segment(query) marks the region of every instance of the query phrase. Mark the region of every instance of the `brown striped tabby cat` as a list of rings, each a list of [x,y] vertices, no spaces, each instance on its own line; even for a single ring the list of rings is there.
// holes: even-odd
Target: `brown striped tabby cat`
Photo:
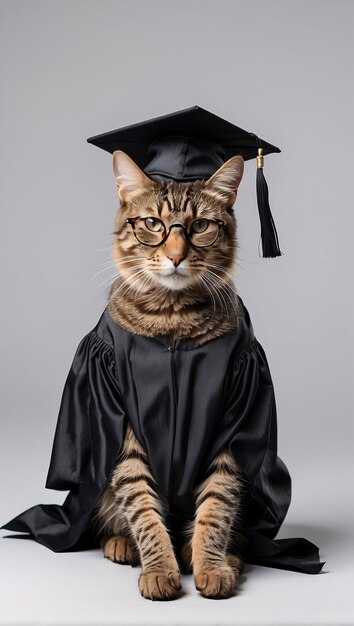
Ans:
[[[113,168],[121,205],[115,223],[114,259],[118,270],[118,278],[112,285],[108,309],[114,321],[135,334],[150,336],[167,333],[174,339],[185,337],[194,340],[200,345],[233,329],[237,322],[237,300],[232,278],[236,244],[236,220],[232,209],[243,172],[243,159],[239,156],[231,158],[207,181],[182,182],[154,180],[146,176],[125,153],[118,151],[113,154]],[[104,556],[115,562],[142,566],[139,582],[140,595],[153,600],[175,599],[181,592],[180,573],[193,573],[196,587],[204,597],[225,598],[234,594],[243,565],[241,556],[228,553],[232,523],[239,508],[242,481],[236,463],[226,448],[217,455],[203,482],[195,489],[195,519],[185,530],[185,541],[179,554],[175,554],[168,531],[164,523],[164,506],[157,495],[147,456],[128,423],[121,457],[99,503],[98,515],[101,531],[105,538],[103,542]],[[198,249],[188,244],[189,238],[198,242]],[[237,532],[236,542],[240,547],[243,537]],[[186,226],[189,234],[187,239],[182,226]]]

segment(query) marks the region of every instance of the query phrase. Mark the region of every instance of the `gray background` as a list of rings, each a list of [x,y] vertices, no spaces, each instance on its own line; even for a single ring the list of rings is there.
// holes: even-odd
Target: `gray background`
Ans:
[[[200,1],[23,1],[1,1],[1,275],[1,522],[37,502],[62,501],[62,494],[46,493],[43,488],[63,385],[79,340],[94,326],[105,305],[111,271],[101,271],[109,259],[114,217],[117,205],[109,155],[87,144],[86,137],[197,104],[282,147],[282,153],[265,158],[272,207],[284,256],[276,260],[262,260],[259,255],[259,227],[255,197],[255,163],[248,162],[235,209],[239,225],[239,260],[235,275],[236,285],[251,314],[257,336],[266,350],[275,384],[279,418],[279,451],[293,477],[293,502],[281,535],[302,534],[320,545],[326,573],[316,577],[250,566],[241,595],[221,605],[198,598],[189,577],[185,583],[188,593],[169,614],[169,624],[208,623],[282,624],[289,623],[353,624],[354,607],[347,586],[353,578],[352,563],[353,347],[353,48],[353,1]],[[5,584],[0,623],[45,624],[166,623],[167,606],[145,603],[136,592],[137,571],[103,562],[97,552],[58,556],[29,541],[0,541]],[[126,605],[124,619],[116,607]]]

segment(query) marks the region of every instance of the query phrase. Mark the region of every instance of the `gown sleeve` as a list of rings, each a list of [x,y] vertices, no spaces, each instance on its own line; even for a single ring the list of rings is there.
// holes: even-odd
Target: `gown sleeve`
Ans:
[[[300,538],[275,540],[276,535],[286,515],[291,499],[291,481],[289,473],[285,465],[277,455],[277,416],[273,385],[265,353],[259,341],[255,340],[239,353],[234,361],[227,386],[227,400],[223,418],[225,428],[232,435],[228,437],[228,447],[241,470],[245,479],[245,490],[242,523],[242,530],[249,540],[248,562],[279,568],[318,574],[324,564],[319,562],[318,548],[308,540]]]
[[[117,379],[114,349],[93,331],[83,338],[78,347],[63,390],[47,479],[46,487],[51,489],[69,491],[63,505],[37,505],[24,512],[3,526],[5,529],[28,533],[40,543],[55,551],[82,549],[93,546],[96,539],[91,521],[95,505],[113,469],[123,443],[125,416]]]

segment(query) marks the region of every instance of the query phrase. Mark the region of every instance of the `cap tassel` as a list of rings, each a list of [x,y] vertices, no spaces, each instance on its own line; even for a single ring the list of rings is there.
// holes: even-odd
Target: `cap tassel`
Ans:
[[[263,257],[266,258],[274,258],[282,255],[279,246],[278,236],[273,218],[271,212],[269,202],[269,196],[267,183],[263,173],[264,163],[263,148],[258,148],[257,165],[256,187],[258,208],[261,226],[261,234]]]

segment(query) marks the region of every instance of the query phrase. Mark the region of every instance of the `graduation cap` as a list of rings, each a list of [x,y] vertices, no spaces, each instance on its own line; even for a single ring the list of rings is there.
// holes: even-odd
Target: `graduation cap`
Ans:
[[[198,106],[193,107],[88,138],[88,142],[111,153],[119,149],[127,153],[148,176],[159,179],[171,179],[184,182],[208,178],[231,157],[239,154],[246,160],[257,158],[257,176],[256,180],[257,198],[261,227],[263,257],[275,257],[281,255],[277,233],[270,209],[267,184],[263,173],[264,155],[281,151],[280,149],[261,139],[253,133],[248,132]]]

